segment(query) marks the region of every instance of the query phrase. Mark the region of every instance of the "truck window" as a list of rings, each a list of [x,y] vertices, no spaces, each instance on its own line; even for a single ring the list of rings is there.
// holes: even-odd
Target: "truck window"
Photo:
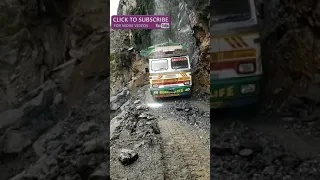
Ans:
[[[218,23],[225,22],[242,21],[249,20],[251,17],[250,5],[249,0],[211,0],[212,14],[211,16],[213,17],[213,22]]]
[[[181,57],[177,58],[172,58],[171,61],[171,65],[172,69],[177,69],[188,68],[189,66],[188,59],[184,57]]]
[[[151,69],[152,71],[156,71],[167,70],[168,68],[168,60],[164,59],[160,59],[162,60],[152,60],[151,63]]]

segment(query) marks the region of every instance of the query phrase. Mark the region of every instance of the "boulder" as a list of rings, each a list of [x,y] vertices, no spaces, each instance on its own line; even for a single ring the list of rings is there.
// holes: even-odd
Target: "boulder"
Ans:
[[[124,165],[129,165],[136,161],[137,160],[139,156],[138,157],[138,152],[137,154],[134,150],[126,149],[122,149],[118,157],[118,160]]]

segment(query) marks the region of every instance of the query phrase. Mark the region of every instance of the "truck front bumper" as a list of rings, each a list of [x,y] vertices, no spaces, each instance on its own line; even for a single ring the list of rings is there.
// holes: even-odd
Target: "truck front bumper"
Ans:
[[[177,96],[187,96],[191,95],[191,86],[177,86],[175,87],[156,88],[150,88],[150,92],[153,97],[156,98],[161,98]]]

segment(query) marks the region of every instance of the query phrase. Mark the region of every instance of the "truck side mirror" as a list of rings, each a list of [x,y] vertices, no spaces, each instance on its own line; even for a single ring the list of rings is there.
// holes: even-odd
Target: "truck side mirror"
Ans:
[[[148,73],[149,73],[149,69],[147,68],[145,68],[145,72]]]

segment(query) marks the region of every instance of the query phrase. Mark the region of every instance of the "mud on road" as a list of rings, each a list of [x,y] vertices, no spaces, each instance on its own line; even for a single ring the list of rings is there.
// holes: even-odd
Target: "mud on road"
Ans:
[[[131,99],[122,107],[123,111],[111,121],[111,154],[110,169],[111,179],[136,179],[157,180],[170,179],[175,180],[184,179],[189,180],[202,179],[206,180],[210,178],[210,165],[209,161],[210,157],[209,122],[209,103],[207,107],[206,104],[210,102],[203,99],[204,98],[195,97],[188,99],[175,98],[162,101],[154,101],[147,90],[147,87],[143,87],[138,91],[136,96],[132,95],[136,99]]]

